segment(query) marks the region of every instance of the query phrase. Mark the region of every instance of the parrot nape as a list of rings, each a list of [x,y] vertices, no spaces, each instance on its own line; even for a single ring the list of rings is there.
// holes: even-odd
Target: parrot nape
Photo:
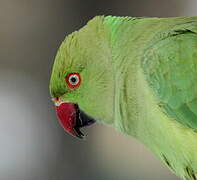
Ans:
[[[96,16],[86,24],[83,28],[68,35],[62,43],[57,53],[53,67],[50,82],[50,93],[55,105],[57,115],[60,122],[64,129],[69,133],[77,137],[83,138],[83,134],[79,129],[92,124],[96,121],[103,123],[112,127],[126,135],[132,136],[144,144],[164,163],[177,175],[185,180],[197,180],[197,17],[177,17],[167,18],[129,17],[101,16]]]

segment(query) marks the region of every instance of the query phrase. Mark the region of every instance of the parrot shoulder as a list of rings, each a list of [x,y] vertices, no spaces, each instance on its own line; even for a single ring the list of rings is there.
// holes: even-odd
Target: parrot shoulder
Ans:
[[[175,26],[168,32],[164,31],[164,36],[158,40],[150,46],[149,46],[144,50],[144,54],[141,60],[141,67],[143,70],[146,81],[151,90],[156,98],[158,107],[169,117],[173,120],[190,129],[197,130],[197,18],[194,18],[192,22],[191,21],[182,25]]]

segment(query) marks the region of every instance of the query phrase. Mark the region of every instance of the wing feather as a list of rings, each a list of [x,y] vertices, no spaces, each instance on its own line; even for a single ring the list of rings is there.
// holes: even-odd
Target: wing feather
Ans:
[[[162,39],[152,46],[146,49],[142,61],[142,66],[147,81],[150,87],[158,100],[158,104],[163,112],[168,116],[180,123],[184,126],[197,130],[197,21],[189,24],[187,28],[176,29],[174,33],[169,33],[170,35],[166,38]]]

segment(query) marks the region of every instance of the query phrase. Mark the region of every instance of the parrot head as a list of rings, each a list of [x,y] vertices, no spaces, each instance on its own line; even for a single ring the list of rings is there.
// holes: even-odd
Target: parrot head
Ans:
[[[96,17],[85,26],[78,31],[76,31],[66,37],[62,43],[57,53],[53,67],[50,82],[50,91],[51,97],[55,105],[56,113],[59,120],[65,131],[76,137],[83,138],[83,134],[80,130],[80,128],[93,124],[97,120],[110,124],[113,122],[114,108],[114,77],[110,44],[109,31],[103,24],[103,17]]]

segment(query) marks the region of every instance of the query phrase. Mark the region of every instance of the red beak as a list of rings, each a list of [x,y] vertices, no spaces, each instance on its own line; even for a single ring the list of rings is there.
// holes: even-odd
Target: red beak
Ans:
[[[58,117],[60,123],[64,129],[66,131],[70,134],[76,137],[83,138],[84,136],[82,132],[80,130],[81,127],[87,126],[92,124],[96,121],[94,119],[88,116],[82,111],[79,109],[78,105],[73,103],[64,102],[57,106],[56,107],[56,113]]]

